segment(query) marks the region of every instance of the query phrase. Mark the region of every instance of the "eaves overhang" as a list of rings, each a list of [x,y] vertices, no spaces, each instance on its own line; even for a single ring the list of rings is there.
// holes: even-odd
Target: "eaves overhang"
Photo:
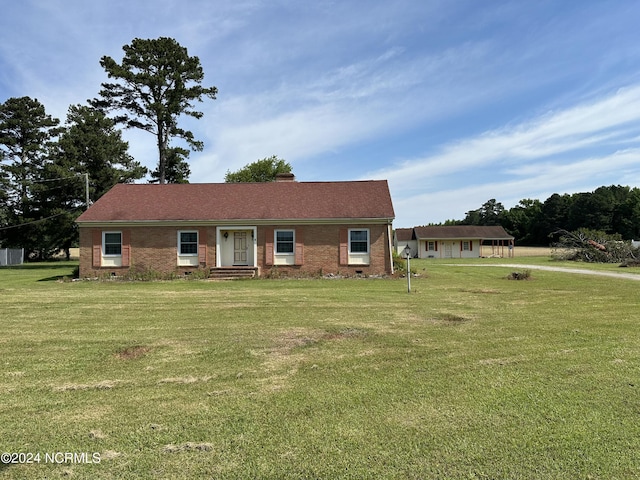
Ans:
[[[426,237],[416,236],[416,240],[479,240],[513,240],[514,238],[513,236],[497,237],[473,236],[449,236],[445,237],[441,236],[435,237],[437,236],[430,236]]]
[[[387,218],[353,218],[309,219],[289,219],[285,218],[271,219],[234,219],[192,220],[105,220],[77,221],[79,227],[158,227],[165,226],[172,227],[177,226],[181,227],[224,226],[245,225],[249,224],[258,226],[269,225],[326,225],[349,224],[366,224],[391,225],[395,217],[389,217]]]

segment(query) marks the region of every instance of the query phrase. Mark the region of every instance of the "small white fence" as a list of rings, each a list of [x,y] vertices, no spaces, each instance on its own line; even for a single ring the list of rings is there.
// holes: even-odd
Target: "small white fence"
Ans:
[[[19,265],[23,263],[24,249],[13,249],[5,248],[0,250],[0,266],[15,265]]]

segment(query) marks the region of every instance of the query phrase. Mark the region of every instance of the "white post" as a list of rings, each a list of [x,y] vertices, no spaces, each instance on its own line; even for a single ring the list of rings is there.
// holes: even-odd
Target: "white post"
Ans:
[[[408,244],[407,244],[404,250],[405,255],[407,263],[407,268],[406,266],[407,272],[406,271],[407,279],[407,290],[410,295],[411,291],[411,286],[410,277],[411,273],[410,269],[410,265],[411,249]]]

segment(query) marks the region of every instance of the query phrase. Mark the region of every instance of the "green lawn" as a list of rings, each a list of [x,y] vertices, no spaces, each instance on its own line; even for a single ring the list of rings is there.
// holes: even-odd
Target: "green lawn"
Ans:
[[[533,270],[529,281],[506,280],[513,268],[487,268],[419,261],[414,264],[422,277],[412,279],[413,294],[407,295],[405,279],[258,280],[230,282],[184,281],[143,283],[58,281],[75,265],[62,263],[0,269],[1,355],[3,366],[0,378],[0,452],[40,453],[40,463],[0,465],[1,478],[392,478],[619,479],[640,477],[640,303],[638,282]],[[73,461],[45,462],[45,453],[88,453]],[[76,460],[93,459],[96,452],[100,463],[82,463]]]

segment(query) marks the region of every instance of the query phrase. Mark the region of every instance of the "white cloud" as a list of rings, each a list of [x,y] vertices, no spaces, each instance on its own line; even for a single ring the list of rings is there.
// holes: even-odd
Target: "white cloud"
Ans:
[[[466,211],[477,208],[491,197],[512,205],[522,198],[537,198],[543,201],[552,193],[574,192],[582,187],[594,188],[617,180],[622,172],[628,177],[640,170],[640,150],[637,132],[640,127],[640,86],[633,86],[618,91],[607,97],[568,108],[530,121],[459,141],[443,148],[439,153],[424,158],[405,161],[395,167],[387,168],[363,176],[370,178],[385,178],[389,180],[396,205],[396,213],[412,205],[428,205],[420,218],[413,214],[398,216],[400,221],[417,220],[417,224],[463,218]]]
[[[437,189],[413,195],[403,195],[402,185],[392,185],[392,194],[396,216],[395,227],[406,227],[431,223],[438,223],[450,219],[462,220],[468,211],[477,209],[489,199],[496,199],[507,208],[514,207],[521,199],[534,198],[544,202],[552,193],[572,193],[584,191],[591,191],[600,186],[619,183],[620,177],[629,176],[637,181],[640,176],[640,148],[618,151],[606,156],[588,158],[565,164],[545,163],[529,166],[522,176],[483,183],[471,183],[460,187]]]
[[[461,171],[473,166],[479,167],[497,163],[501,165],[509,164],[515,161],[524,162],[572,151],[591,145],[610,141],[616,137],[621,141],[630,141],[628,134],[632,132],[626,129],[614,130],[631,122],[640,123],[640,85],[617,92],[611,96],[593,103],[570,108],[565,111],[547,115],[527,123],[488,132],[473,138],[461,140],[443,148],[441,153],[426,158],[406,161],[396,167],[386,168],[372,174],[376,177],[385,177],[391,179],[412,178],[414,183],[420,181],[423,176],[454,171]]]
[[[399,220],[410,211],[420,214],[419,223],[459,218],[491,197],[503,201],[575,189],[640,178],[632,160],[640,141],[639,51],[633,48],[640,40],[636,22],[638,6],[532,2],[486,5],[445,1],[337,2],[320,0],[313,2],[242,0],[129,1],[29,0],[6,3],[0,16],[0,99],[26,94],[39,99],[51,114],[64,118],[68,106],[95,96],[107,76],[99,65],[101,55],[123,58],[121,47],[135,38],[174,37],[202,60],[206,84],[219,87],[218,100],[199,105],[205,118],[183,124],[205,143],[205,151],[191,153],[192,181],[220,181],[227,169],[235,170],[248,163],[275,153],[293,163],[295,172],[309,172],[313,179],[389,178]],[[151,135],[130,131],[125,134],[135,158],[151,168],[156,166],[155,142]],[[625,84],[632,86],[602,97],[602,92]]]

